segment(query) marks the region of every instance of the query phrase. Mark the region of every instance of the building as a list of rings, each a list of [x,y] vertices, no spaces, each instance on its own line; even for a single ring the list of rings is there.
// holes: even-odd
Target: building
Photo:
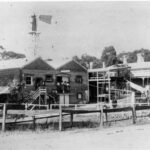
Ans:
[[[131,69],[132,76],[131,77],[132,82],[133,82],[141,86],[146,87],[148,85],[150,85],[150,62],[145,62],[143,56],[142,58],[142,54],[140,53],[138,54],[137,55],[137,62],[133,63],[127,63],[127,59],[128,58],[124,57],[123,62],[124,64],[128,65]]]
[[[57,69],[56,79],[57,87],[58,94],[60,95],[61,101],[64,101],[63,98],[65,94],[65,99],[70,102],[66,102],[67,103],[73,104],[76,103],[87,103],[88,101],[88,82],[87,73],[87,69],[74,60],[72,60],[68,62],[61,66]],[[65,102],[61,102],[64,103],[66,103]]]
[[[26,60],[28,59],[16,59],[1,61],[0,66],[0,86],[3,87],[9,87],[9,93],[12,94],[12,93],[14,90],[14,89],[18,88],[19,92],[18,91],[17,97],[19,94],[19,97],[14,98],[16,99],[20,99],[20,100],[27,96],[33,91],[37,91],[38,89],[38,87],[43,86],[43,85],[47,87],[47,91],[45,92],[49,93],[51,91],[55,84],[54,79],[56,70],[48,64],[40,57],[34,59],[31,61]],[[36,96],[37,99],[39,96],[39,92]],[[3,91],[2,93],[1,91],[1,95],[4,95]],[[2,88],[0,89],[5,89],[3,88]]]
[[[110,103],[114,100],[117,100],[125,98],[127,94],[128,90],[126,84],[125,76],[127,71],[131,69],[127,66],[123,65],[113,65],[113,66],[101,68],[93,69],[89,69],[88,72],[89,91],[89,101],[90,103],[94,103],[101,102]]]
[[[4,98],[4,94],[5,95],[11,94],[14,89],[19,88],[19,93],[16,98],[22,100],[21,102],[24,102],[24,99],[27,98],[29,99],[29,96],[32,102],[38,102],[43,104],[47,103],[46,97],[49,96],[49,98],[55,98],[58,96],[59,96],[57,100],[55,99],[55,102],[66,103],[64,104],[80,103],[84,103],[86,102],[88,98],[87,93],[88,95],[87,89],[88,91],[87,80],[87,69],[82,66],[78,63],[73,60],[70,61],[63,65],[57,69],[56,69],[51,66],[52,62],[46,61],[41,58],[42,57],[38,57],[30,61],[26,59],[17,59],[1,61],[0,66],[0,84],[1,88],[0,94],[2,98],[0,98],[2,103],[2,99],[8,99],[8,97]],[[54,92],[56,97],[51,96]],[[3,92],[5,87],[5,89],[7,89],[5,93]],[[35,101],[34,101],[31,99],[35,99]],[[45,89],[45,91],[42,90]]]

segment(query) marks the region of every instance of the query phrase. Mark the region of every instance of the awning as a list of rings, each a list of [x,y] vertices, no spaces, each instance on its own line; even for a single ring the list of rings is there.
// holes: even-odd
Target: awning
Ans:
[[[70,77],[71,75],[67,73],[59,73],[55,75],[57,76],[61,76],[66,77]]]

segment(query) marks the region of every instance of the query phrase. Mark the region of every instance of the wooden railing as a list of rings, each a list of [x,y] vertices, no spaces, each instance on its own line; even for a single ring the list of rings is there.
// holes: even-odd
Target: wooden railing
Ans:
[[[73,116],[75,116],[77,114],[97,113],[98,114],[99,112],[100,116],[100,127],[103,127],[104,124],[103,123],[109,121],[107,115],[108,113],[119,112],[125,111],[123,112],[131,111],[132,113],[133,124],[135,124],[137,118],[136,111],[141,110],[149,110],[150,108],[150,106],[149,105],[145,106],[138,106],[135,104],[130,103],[130,107],[114,108],[106,108],[106,105],[104,104],[94,104],[96,105],[90,104],[70,104],[75,107],[75,109],[69,108],[63,108],[65,107],[59,104],[59,111],[57,108],[57,112],[54,114],[51,113],[54,111],[50,111],[48,115],[47,114],[43,114],[43,116],[36,116],[36,114],[33,114],[33,115],[29,117],[29,116],[21,120],[16,121],[17,119],[14,121],[7,121],[7,106],[11,105],[13,104],[0,104],[3,107],[1,108],[0,108],[2,111],[2,118],[0,123],[2,124],[2,131],[5,131],[5,125],[10,123],[13,124],[11,123],[17,124],[15,123],[29,122],[33,121],[34,128],[35,130],[35,126],[36,120],[46,118],[55,117],[59,117],[59,128],[60,132],[63,128],[63,124],[62,123],[64,119],[63,120],[63,115],[70,115],[70,120],[71,126],[73,123]],[[93,109],[89,109],[90,105],[95,106],[93,107],[97,107]],[[106,121],[104,119],[104,113],[106,117]]]
[[[33,94],[31,97],[32,97],[32,100],[31,101],[27,103],[27,108],[31,106],[32,106],[31,110],[33,110],[35,106],[34,104],[33,106],[33,104],[41,94],[46,94],[47,92],[46,88],[43,88],[39,87]]]

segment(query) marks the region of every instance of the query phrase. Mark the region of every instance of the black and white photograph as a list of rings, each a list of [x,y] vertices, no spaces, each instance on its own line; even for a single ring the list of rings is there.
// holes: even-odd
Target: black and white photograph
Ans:
[[[150,42],[150,1],[46,1],[40,1],[0,1],[0,150],[150,150]]]

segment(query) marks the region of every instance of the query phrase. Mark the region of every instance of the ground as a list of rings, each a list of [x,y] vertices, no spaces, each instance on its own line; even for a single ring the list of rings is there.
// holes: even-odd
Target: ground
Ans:
[[[12,132],[8,131],[5,133],[1,133],[0,136],[0,149],[3,150],[58,150],[111,150],[146,150],[150,149],[150,139],[149,141],[150,133],[150,124],[140,125],[142,124],[138,125],[132,125],[125,127],[115,127],[100,129],[102,128],[83,129],[79,129],[75,128],[65,131],[60,132],[58,131],[54,131],[48,130],[44,131],[40,130],[35,132],[30,130],[31,131],[18,131]]]
[[[29,124],[9,126],[7,126],[5,134],[0,131],[0,150],[146,150],[150,149],[150,144],[149,140],[150,134],[150,113],[148,109],[144,111],[137,111],[137,116],[142,116],[137,118],[136,124],[134,124],[131,116],[131,112],[110,113],[107,120],[112,122],[105,122],[103,128],[100,128],[99,124],[100,120],[100,114],[98,113],[93,114],[75,115],[74,118],[74,123],[71,129],[69,121],[71,117],[67,116],[63,117],[63,125],[64,129],[62,132],[58,131],[58,118],[52,119],[43,119],[38,121],[36,126],[36,130],[33,130],[33,126],[32,122]],[[122,118],[124,120],[117,121],[110,121],[113,120],[117,120]],[[40,123],[43,123],[42,127]],[[104,120],[106,119],[104,116]]]

